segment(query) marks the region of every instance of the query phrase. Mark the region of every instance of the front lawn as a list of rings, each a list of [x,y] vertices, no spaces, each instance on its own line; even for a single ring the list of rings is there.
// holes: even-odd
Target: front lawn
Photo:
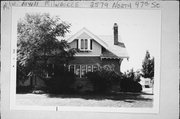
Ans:
[[[23,105],[23,106],[27,105],[46,106],[91,106],[110,107],[152,107],[153,105],[153,95],[132,94],[126,94],[121,93],[123,94],[109,95],[58,95],[40,94],[17,94],[16,97],[16,104],[19,105]]]

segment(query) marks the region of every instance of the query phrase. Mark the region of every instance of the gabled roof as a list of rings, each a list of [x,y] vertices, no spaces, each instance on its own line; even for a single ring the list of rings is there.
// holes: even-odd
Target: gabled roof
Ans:
[[[120,58],[111,52],[107,50],[106,50],[102,52],[101,58],[112,58],[110,59],[114,58],[117,59],[115,58]]]
[[[103,46],[103,47],[107,47],[109,45],[107,44],[97,36],[95,35],[87,29],[85,27],[83,28],[75,34],[66,40],[69,42],[69,43],[73,41],[75,39],[80,35],[83,33],[85,33],[91,37],[93,37],[91,38],[96,40],[96,42],[97,42]]]
[[[103,41],[107,43],[108,45],[108,47],[106,49],[115,55],[121,58],[129,58],[125,45],[122,41],[121,36],[118,36],[118,40],[119,44],[122,44],[120,45],[114,45],[114,36],[112,35],[102,35],[98,37],[104,40]],[[107,55],[108,54],[104,55],[107,56]]]
[[[114,39],[113,35],[101,35],[99,36],[95,35],[91,32],[85,28],[82,28],[82,29],[72,36],[71,36],[67,38],[67,42],[69,42],[69,43],[76,39],[77,37],[83,33],[85,33],[91,37],[93,38],[91,39],[93,39],[101,45],[108,51],[106,53],[105,51],[102,55],[102,57],[106,58],[105,57],[109,58],[107,57],[112,57],[116,58],[114,57],[125,58],[129,58],[126,48],[120,36],[118,36],[118,43],[119,41],[118,45],[114,45]]]

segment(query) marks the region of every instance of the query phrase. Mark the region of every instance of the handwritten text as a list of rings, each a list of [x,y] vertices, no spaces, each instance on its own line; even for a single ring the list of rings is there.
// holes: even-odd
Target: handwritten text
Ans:
[[[6,10],[7,10],[14,6],[17,7],[52,7],[69,8],[96,8],[117,9],[156,9],[160,8],[160,4],[159,1],[155,1],[151,0],[153,1],[98,1],[100,2],[92,1],[82,1],[84,2],[78,1],[5,1],[1,2],[1,9]]]

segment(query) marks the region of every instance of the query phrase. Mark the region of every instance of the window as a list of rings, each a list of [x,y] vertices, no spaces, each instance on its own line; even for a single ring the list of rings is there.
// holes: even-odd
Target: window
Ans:
[[[92,65],[87,65],[87,72],[92,72]]]
[[[87,65],[83,64],[85,65],[69,65],[69,70],[70,72],[74,72],[76,75],[76,76],[81,78],[84,77],[87,72],[94,72],[98,70],[98,68],[99,70],[98,65],[93,65],[91,64]]]
[[[88,42],[86,38],[85,41],[85,49],[88,49]]]
[[[74,67],[75,69],[74,65],[70,65],[70,67],[69,71],[74,73]]]
[[[83,50],[88,49],[88,40],[86,39],[81,39],[81,49]]]
[[[75,73],[79,78],[80,76],[80,65],[76,65],[75,72]]]
[[[81,65],[81,77],[84,77],[86,72],[86,65]]]
[[[81,39],[81,49],[85,49],[84,48],[85,43],[84,45],[84,39]]]
[[[97,71],[98,70],[98,66],[97,65],[93,65],[93,72]]]
[[[82,39],[78,41],[80,41],[79,45],[80,44],[79,48],[81,48],[79,49],[84,51],[85,49],[85,51],[89,49],[90,49],[89,43],[90,45],[89,41],[91,40],[87,39]],[[78,44],[77,42],[77,46],[78,48]],[[92,48],[91,47],[91,49],[92,49]]]

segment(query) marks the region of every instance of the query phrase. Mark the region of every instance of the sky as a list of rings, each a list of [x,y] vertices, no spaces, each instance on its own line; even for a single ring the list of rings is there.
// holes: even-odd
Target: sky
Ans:
[[[133,9],[101,9],[79,8],[42,8],[44,7],[38,8],[34,8],[30,7],[32,8],[17,8],[16,7],[15,12],[17,12],[17,19],[24,17],[25,13],[50,13],[51,16],[59,16],[62,20],[67,22],[71,24],[71,29],[70,27],[71,33],[66,35],[72,35],[74,34],[84,27],[85,27],[94,34],[97,35],[113,35],[113,24],[116,23],[118,24],[118,32],[127,49],[127,51],[129,55],[129,60],[125,59],[123,61],[121,65],[121,71],[124,72],[132,68],[135,70],[141,69],[142,67],[142,62],[145,56],[146,51],[148,50],[149,51],[151,56],[155,57],[155,62],[160,59],[160,51],[161,29],[161,11],[159,10],[143,10],[137,9],[139,10]]]

